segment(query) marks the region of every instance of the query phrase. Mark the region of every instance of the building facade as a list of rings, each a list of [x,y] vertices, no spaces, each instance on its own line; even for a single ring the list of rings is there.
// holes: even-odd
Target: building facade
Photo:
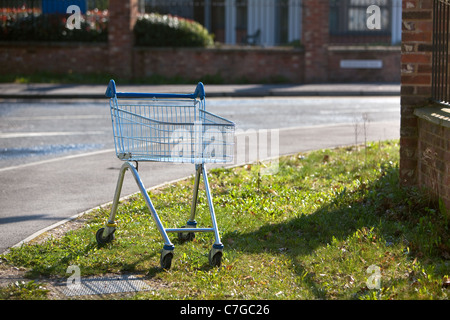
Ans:
[[[302,41],[302,33],[304,1],[300,0],[201,0],[197,1],[187,0],[166,1],[162,0],[140,0],[140,11],[151,12],[157,11],[161,13],[177,15],[200,22],[211,32],[215,34],[216,41],[231,45],[244,43],[247,36],[259,35],[258,44],[265,46],[285,45],[298,41]],[[328,17],[329,23],[322,21],[330,33],[332,42],[341,43],[364,42],[382,44],[399,44],[401,37],[401,0],[315,0],[319,2],[328,3],[330,7]],[[370,16],[368,8],[374,5],[380,8],[380,28],[375,30],[368,29],[367,20]]]
[[[60,73],[70,72],[85,73],[112,73],[121,77],[143,79],[161,75],[167,78],[200,79],[219,79],[224,83],[245,82],[249,83],[274,82],[296,83],[353,82],[400,82],[400,48],[399,44],[402,6],[400,0],[170,0],[85,0],[88,11],[99,9],[108,13],[107,41],[94,43],[84,42],[0,41],[0,65],[3,72],[28,74],[41,71]],[[205,26],[214,34],[218,45],[206,48],[141,47],[136,45],[133,30],[139,15],[147,12],[155,12],[179,16],[197,21]],[[60,1],[56,0],[23,0],[25,4],[40,9],[44,1]],[[0,6],[10,4],[10,0],[0,0]]]

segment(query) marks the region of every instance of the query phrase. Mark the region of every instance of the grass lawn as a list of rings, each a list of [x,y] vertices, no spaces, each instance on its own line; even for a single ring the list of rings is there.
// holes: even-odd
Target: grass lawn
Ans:
[[[114,273],[130,273],[142,275],[146,281],[162,284],[157,290],[139,292],[125,298],[130,299],[330,299],[448,299],[450,295],[449,281],[450,269],[450,225],[445,210],[419,190],[400,187],[398,177],[399,141],[383,141],[369,144],[365,147],[349,147],[298,154],[280,158],[278,173],[271,175],[259,175],[263,163],[227,169],[211,169],[209,177],[219,229],[225,247],[221,267],[209,267],[207,254],[213,242],[212,233],[197,233],[193,241],[181,244],[172,236],[176,248],[171,270],[160,270],[159,259],[163,243],[140,194],[122,202],[118,210],[118,228],[113,242],[100,247],[96,244],[95,233],[105,222],[109,214],[108,208],[98,209],[82,217],[86,222],[82,228],[49,239],[41,243],[27,244],[0,257],[0,267],[13,266],[26,269],[28,278],[41,280],[20,285],[11,285],[0,289],[0,299],[48,298],[45,288],[45,278],[68,277],[66,271],[69,265],[79,265],[82,277]],[[192,197],[193,177],[150,192],[150,196],[166,227],[183,226],[187,220]],[[197,219],[199,226],[210,226],[207,202],[204,192],[200,192]]]

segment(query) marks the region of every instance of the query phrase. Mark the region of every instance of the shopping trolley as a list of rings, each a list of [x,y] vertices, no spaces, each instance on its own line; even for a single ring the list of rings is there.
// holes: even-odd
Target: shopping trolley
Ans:
[[[234,123],[205,110],[205,92],[203,84],[199,82],[193,94],[141,93],[117,92],[114,80],[110,80],[105,94],[110,100],[110,108],[116,155],[120,160],[125,161],[120,170],[110,215],[106,225],[98,230],[96,234],[97,243],[101,245],[113,241],[116,227],[115,218],[125,173],[128,169],[132,173],[154,221],[164,241],[164,245],[161,253],[160,262],[162,268],[169,269],[172,263],[174,247],[167,234],[176,232],[181,242],[194,240],[196,232],[214,232],[215,241],[209,253],[209,263],[213,266],[220,266],[224,247],[220,239],[205,164],[210,163],[225,163],[233,160],[234,150]],[[189,219],[185,225],[179,228],[165,228],[159,217],[145,188],[138,173],[138,167],[139,161],[156,161],[178,163],[190,163],[195,165],[195,181]],[[199,228],[195,219],[200,179],[202,174],[208,203],[212,226],[207,228]]]

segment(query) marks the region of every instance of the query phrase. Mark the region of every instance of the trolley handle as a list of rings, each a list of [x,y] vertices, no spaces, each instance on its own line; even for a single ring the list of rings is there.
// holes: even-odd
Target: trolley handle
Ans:
[[[116,86],[114,80],[110,80],[110,81],[105,94],[107,98],[112,98],[115,96],[118,98],[179,98],[196,99],[198,96],[202,101],[205,97],[205,92],[203,83],[199,82],[193,94],[181,94],[159,93],[142,93],[120,92],[116,92]]]

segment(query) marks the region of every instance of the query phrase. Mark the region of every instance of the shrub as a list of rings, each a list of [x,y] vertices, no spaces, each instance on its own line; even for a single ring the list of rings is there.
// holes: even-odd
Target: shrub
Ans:
[[[141,46],[164,47],[205,47],[213,44],[213,36],[200,24],[194,21],[170,15],[162,15],[155,13],[141,15],[135,24],[134,31],[136,41],[136,45]]]

